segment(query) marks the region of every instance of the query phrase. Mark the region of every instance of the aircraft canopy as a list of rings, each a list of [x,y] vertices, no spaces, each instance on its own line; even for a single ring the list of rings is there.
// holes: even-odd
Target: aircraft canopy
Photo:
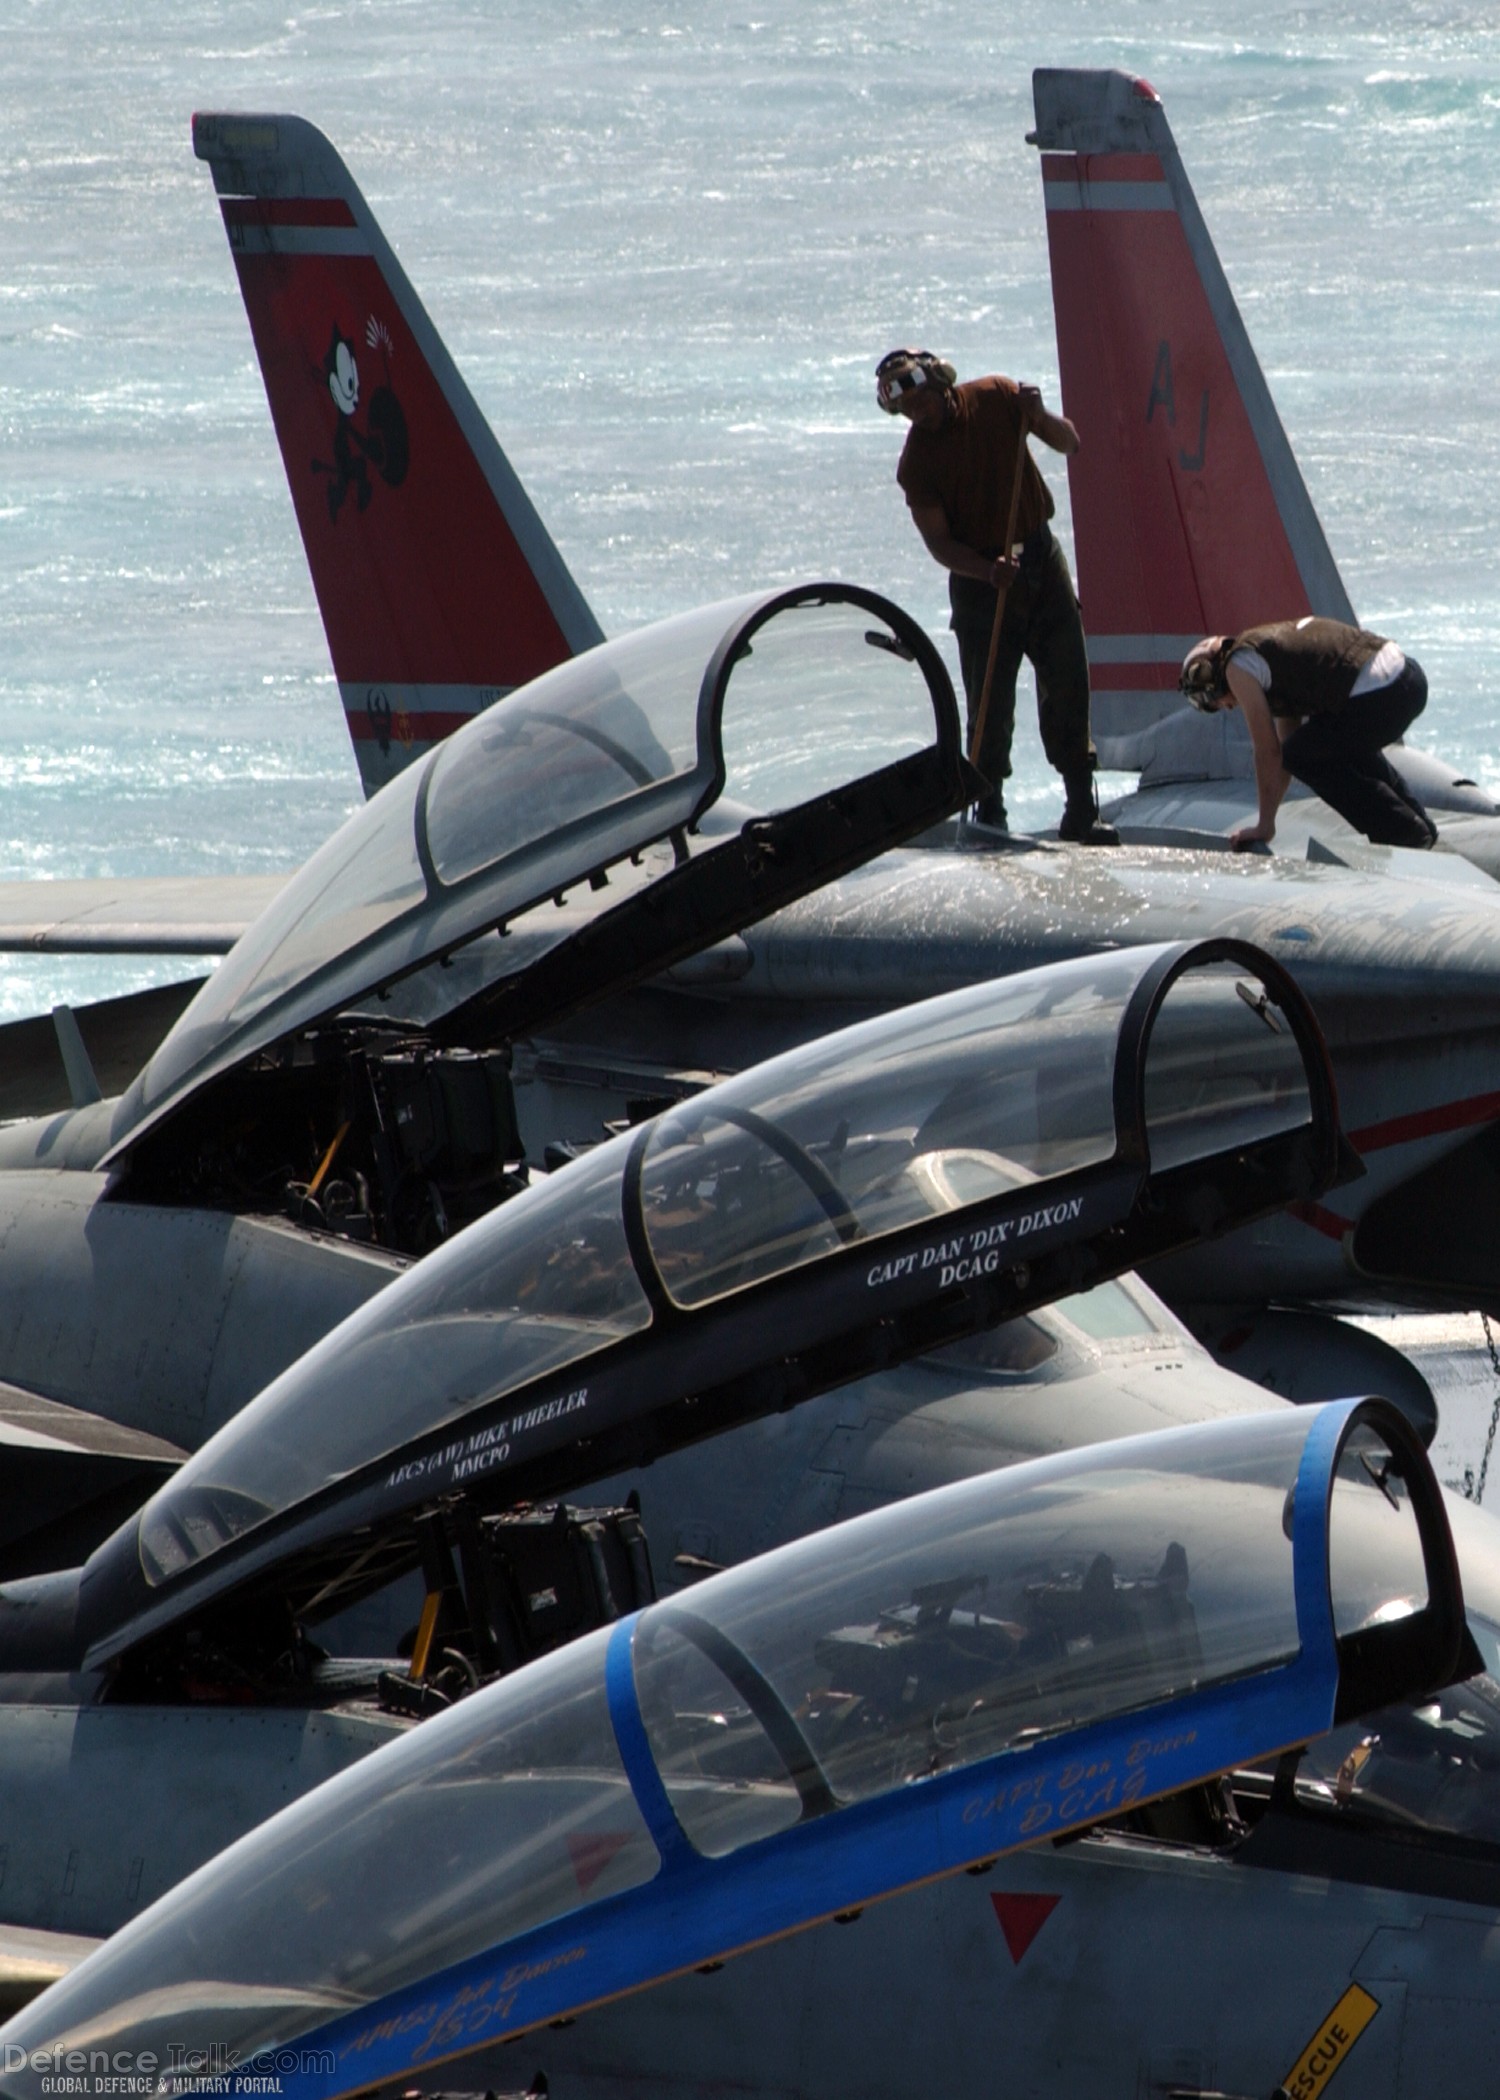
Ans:
[[[112,1132],[118,1150],[190,1089],[284,1037],[379,993],[496,927],[512,937],[499,979],[549,970],[539,1012],[553,1013],[665,966],[942,818],[967,795],[952,685],[932,641],[895,605],[852,584],[822,583],[717,603],[590,649],[494,704],[376,794],[310,859],[238,942],[123,1097]],[[511,983],[499,1025],[534,1025],[540,1014]],[[609,923],[576,970],[561,969],[557,952]]]

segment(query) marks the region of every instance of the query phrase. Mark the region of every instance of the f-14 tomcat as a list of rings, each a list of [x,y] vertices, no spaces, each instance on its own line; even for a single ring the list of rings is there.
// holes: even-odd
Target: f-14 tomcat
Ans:
[[[1373,1791],[1377,1726],[1481,1742],[1486,1678],[1443,1689],[1483,1661],[1500,1597],[1493,1525],[1451,1504],[1465,1562],[1469,1649],[1438,1496],[1411,1432],[1377,1410],[1293,1411],[1215,1370],[1111,1269],[1347,1172],[1322,1038],[1286,973],[1251,949],[1213,942],[1092,957],[903,1009],[675,1105],[468,1227],[350,1320],[218,1435],[81,1569],[0,1588],[0,1735],[7,1859],[3,1908],[33,1963],[70,1958],[52,1934],[106,1931],[162,1889],[165,1903],[7,2032],[0,2084],[24,2092],[54,2043],[133,2052],[179,2046],[191,2068],[209,2022],[225,2051],[296,2039],[347,2010],[360,2026],[359,2066],[383,2034],[427,2039],[410,2070],[427,2074],[453,2024],[412,2022],[415,1983],[498,2012],[466,2033],[497,2038],[947,1870],[1125,1807],[1139,1851],[1168,1858],[1183,1832],[1246,1844],[1206,1775],[1344,1725],[1356,1729]],[[709,2001],[640,2000],[527,2043],[581,2091],[641,2063],[671,2091],[709,2076],[813,2090],[832,2046],[879,2092],[904,2081],[915,2058],[963,2069],[996,2044],[996,2011],[972,2018],[971,1982],[1042,1920],[1011,1881],[958,1876],[794,1946],[829,1982],[830,2005],[751,2046],[746,2024],[771,1964],[787,2006],[800,2002],[773,1946],[729,1964]],[[1137,1374],[1109,1378],[1108,1433],[1212,1414],[1214,1427],[977,1481],[666,1602],[515,1677],[506,1666],[586,1622],[650,1602],[640,1518],[693,1507],[683,1468],[712,1453],[771,1538],[834,1512],[789,1506],[789,1482],[830,1483],[840,1455],[765,1437],[765,1409],[798,1431],[828,1380],[923,1349],[932,1400],[890,1423],[891,1471],[863,1484],[874,1506],[905,1494],[935,1451],[950,1479],[1071,1440],[1063,1386],[1018,1388],[1071,1323]],[[420,1621],[408,1664],[327,1660],[311,1642],[342,1607],[416,1570]],[[923,1986],[934,2018],[865,2026],[847,1958],[913,1965],[912,1905],[955,1947]],[[1328,1901],[1323,1957],[1308,1961],[1240,2059],[1285,2068],[1309,2003],[1336,1982],[1350,1905]],[[652,1456],[640,1508],[557,1517],[516,1501]],[[336,1793],[278,1827],[178,1891],[176,1878],[287,1795],[375,1751]],[[520,1854],[500,1840],[507,1744],[565,1795],[542,1825],[518,1794]],[[1273,1907],[1286,1901],[1287,1804],[1244,1783]],[[1019,2064],[1052,2063],[1057,2042],[1031,2005],[1000,2029]],[[632,1689],[631,1635],[661,1668],[662,1709]],[[635,1712],[651,1750],[612,1775],[610,1745]],[[1387,2053],[1397,2008],[1378,1993],[1364,2060]],[[1487,1794],[1480,1756],[1449,1784],[1481,1816]],[[235,1892],[240,1862],[280,1921],[273,1933]],[[619,1843],[636,1799],[651,1800],[638,1860]],[[406,1891],[372,1900],[370,1841]],[[226,1927],[206,1970],[201,1904]],[[1040,1301],[1083,1284],[1061,1322]],[[393,1785],[377,1746],[406,1739]],[[932,1843],[951,1792],[955,1846]],[[542,1908],[506,1902],[517,1872]],[[687,2048],[704,2003],[713,2040]],[[1009,1806],[975,1827],[980,1796]]]
[[[537,1520],[535,1501],[809,1405],[825,1390],[960,1343],[1008,1318],[1022,1361],[1038,1359],[1026,1316],[1059,1296],[1100,1286],[1141,1258],[1330,1186],[1355,1168],[1339,1128],[1326,1050],[1308,1006],[1279,965],[1242,944],[1210,942],[1118,951],[947,994],[822,1039],[664,1110],[496,1207],[410,1269],[266,1388],[81,1564],[0,1584],[0,1819],[7,1868],[0,1910],[12,1926],[104,1933],[274,1806],[454,1696],[654,1592],[639,1516],[620,1505],[608,1521]],[[328,1658],[313,1643],[347,1611],[383,1597],[418,1571],[410,1670]],[[816,1455],[773,1435],[741,1464],[742,1494],[716,1497],[755,1526],[786,1522],[800,1477],[822,1471]],[[948,1449],[950,1478],[1018,1451],[1002,1411],[963,1430],[928,1394],[903,1408],[903,1429]],[[679,1534],[692,1491],[669,1489],[656,1555],[702,1563]],[[1242,1412],[1236,1381],[1211,1371],[1207,1404]],[[989,1381],[959,1359],[960,1390]]]
[[[1454,2078],[1473,2077],[1484,2055],[1489,2005],[1483,1949],[1494,1918],[1486,1834],[1487,1781],[1493,1726],[1485,1678],[1473,1693],[1443,1692],[1371,1723],[1357,1722],[1355,1738],[1262,1782],[1240,1781],[1230,1816],[1222,1796],[1193,1789],[1125,1830],[1090,1839],[1057,1858],[1006,1868],[1007,1879],[953,1882],[869,1911],[855,1928],[838,1927],[792,1945],[789,1957],[770,1949],[735,1961],[717,1979],[689,1978],[676,1986],[663,2014],[659,2000],[594,2015],[564,2036],[548,2036],[531,2046],[545,2055],[555,2080],[571,2079],[582,2090],[600,2090],[623,2061],[642,2068],[669,2092],[721,2075],[745,2083],[747,2061],[755,2066],[750,2082],[777,2080],[791,2091],[821,2089],[848,2076],[851,2063],[865,2064],[870,2084],[882,2078],[904,2085],[933,2071],[975,2082],[1000,2053],[1013,2054],[1028,2036],[1036,2053],[1017,2069],[1036,2086],[1071,2071],[1079,2089],[1108,2093],[1158,2088],[1262,2091],[1295,2075],[1298,2058],[1334,2024],[1349,2032],[1358,2009],[1360,2068],[1395,2082],[1414,2061],[1428,2067],[1440,2039]],[[104,1608],[94,1622],[99,1654],[146,1663],[149,1642],[165,1642],[148,1660],[182,1671],[235,1659],[223,1642],[235,1615],[215,1624],[195,1612],[235,1594],[235,1571],[255,1583],[276,1563],[269,1536],[287,1547],[295,1598],[305,1605],[315,1573],[355,1589],[361,1579],[359,1553],[370,1551],[366,1576],[392,1541],[388,1530],[342,1546],[329,1558],[336,1503],[355,1514],[358,1497],[376,1492],[367,1468],[333,1480],[310,1464],[304,1494],[286,1468],[310,1453],[279,1415],[274,1439],[256,1455],[251,1423],[228,1447],[243,1460],[220,1481],[215,1457],[182,1477],[135,1529],[136,1567],[154,1566],[153,1596],[130,1607],[131,1585],[112,1587],[117,1617]],[[389,1469],[390,1494],[423,1484],[461,1487],[484,1476],[505,1439],[490,1425],[459,1438],[446,1426],[423,1431],[420,1449]],[[1251,2027],[1230,2025],[1242,2010],[1242,1997],[1223,1991],[1223,1939],[1206,1930],[1206,1889],[1217,1889],[1221,1917],[1285,1957],[1273,1974],[1274,2002]],[[407,1390],[406,1370],[429,1359],[419,1328],[405,1334],[401,1313],[429,1285],[437,1320],[484,1309],[442,1303],[443,1264],[460,1251],[457,1242],[370,1309],[368,1334],[398,1334],[409,1349],[392,1353],[391,1374]],[[16,1600],[39,1642],[30,1659],[41,1661],[46,1642],[77,1635],[82,1586],[62,1580],[18,1592]],[[1125,1957],[1090,2001],[1087,2033],[1079,2034],[1076,1954],[1093,1937],[1101,1955],[1116,1948],[1115,1918],[1127,1918]],[[439,1596],[424,1653],[431,1658],[445,1598],[473,1595],[472,1570],[463,1565],[462,1539],[448,1538],[448,1567],[433,1549],[427,1597]],[[1490,1526],[1477,1518],[1467,1553],[1471,1631],[1482,1641],[1497,1609],[1485,1577]],[[507,1411],[525,1436],[545,1438],[569,1429],[568,1402],[581,1388],[571,1380],[564,1390]],[[845,1446],[867,1460],[875,1445],[856,1420],[849,1438],[834,1421],[822,1457],[829,1498],[854,1486]],[[913,1927],[945,1954],[929,1983],[943,1995],[931,2020],[912,2015]],[[703,1184],[717,1185],[693,1158],[680,1215],[670,1203],[661,1222],[691,1246],[702,1227]],[[1448,1804],[1427,1802],[1422,1842],[1393,1847],[1389,1835],[1396,1818],[1410,1818],[1412,1777],[1435,1779]],[[876,1606],[875,1632],[888,1641],[919,1622],[933,1601],[913,1598]],[[1256,994],[1254,971],[1236,973],[1234,997],[1254,1020],[1252,1041],[1276,1004]],[[1400,1491],[1379,1454],[1368,1454],[1360,1490],[1377,1503]],[[953,1194],[966,1170],[962,1147],[948,1147],[938,1173],[917,1179]],[[1144,1887],[1160,1892],[1149,1921],[1170,1935],[1175,1967],[1167,1979],[1152,1945]],[[938,1608],[942,1626],[959,1637],[984,1615],[959,1598]],[[811,2002],[816,2014],[767,2034],[766,2003],[790,2007]],[[436,1675],[456,1687],[472,1663],[461,1639],[450,1660],[438,1649]],[[694,1710],[709,1730],[740,1724],[733,1699]],[[993,1248],[967,1245],[959,1239],[948,1263],[933,1249],[937,1268],[985,1262]],[[900,1286],[907,1250],[893,1247],[883,1256],[880,1288]],[[1101,1887],[1112,1874],[1117,1904],[1096,1893],[1068,1909],[1085,1870]],[[331,1351],[304,1373],[308,1393],[339,1373]],[[149,1970],[154,1982],[183,1974],[161,1959],[165,1941],[150,1942]],[[379,1360],[373,1349],[342,1369],[363,1399],[369,1389],[360,1368]],[[1307,1860],[1317,1859],[1325,1890],[1316,1910],[1307,1902]],[[578,1887],[600,1856],[586,1845],[567,1868]],[[815,1232],[838,1238],[837,1217],[822,1200],[813,1219]],[[568,1285],[596,1290],[601,1278],[586,1263],[581,1276],[563,1262]],[[1439,1968],[1458,1995],[1459,2011],[1425,1983]],[[1362,1184],[1349,1182],[1330,1199],[1325,1216],[1355,1201]],[[101,1607],[110,1588],[106,1562],[96,1563],[93,1603]],[[79,1889],[81,1846],[60,1877],[69,1894]],[[420,1702],[428,1664],[394,1695]],[[980,1288],[1004,1266],[994,1268],[951,1281],[950,1287]],[[1135,1581],[1171,1582],[1175,1569],[1162,1560]],[[714,961],[730,976],[744,965],[744,955],[734,949]],[[905,1449],[914,1458],[922,1448],[922,1427],[911,1418]],[[116,1546],[111,1563],[115,1576],[129,1576],[129,1553]],[[665,1460],[645,1478],[648,1499],[668,1466],[682,1461]],[[92,1715],[73,1714],[74,1739],[86,1739]],[[683,1539],[683,1573],[705,1557]],[[730,1119],[729,1138],[754,1140],[756,1132]],[[319,1419],[356,1417],[354,1408],[317,1410]],[[828,1984],[805,2002],[802,1992],[809,1975]],[[685,1088],[669,1118],[692,1108],[693,1094]],[[1342,1972],[1360,1964],[1364,1983],[1344,1985]],[[840,1138],[835,1126],[832,1141],[838,1154],[848,1151],[853,1131]],[[1199,1884],[1184,1903],[1174,1893],[1195,1875]],[[814,1175],[801,1183],[810,1202],[822,1185]],[[867,1986],[850,1983],[849,1949]],[[889,1003],[907,994],[877,991],[869,1003]],[[768,1500],[763,1522],[773,1530],[780,1514]],[[1164,1363],[1153,1382],[1158,1393],[1169,1392]],[[629,1454],[613,1448],[595,1455],[596,1464]],[[567,2013],[566,2004],[548,2001],[545,2018]],[[190,1941],[203,1945],[192,1917],[184,1915]],[[552,1476],[537,1471],[524,1479],[540,1487]],[[305,1974],[298,1979],[316,1993],[321,1978]],[[567,1233],[567,1251],[576,1253],[579,1234]],[[1248,1403],[1272,1413],[1273,1404],[1258,1397]],[[603,1174],[607,1155],[599,1152],[591,1162]],[[1074,1569],[1061,1587],[1081,1587]],[[205,1721],[201,1706],[183,1728]],[[172,1635],[182,1635],[182,1648],[172,1656]],[[408,1558],[422,1550],[413,1540],[404,1547]],[[1194,1937],[1190,1951],[1179,1948],[1184,1933]],[[1001,1455],[998,1435],[985,1457]],[[581,1184],[560,1175],[558,1189]],[[977,1456],[985,1440],[976,1434],[971,1443]],[[1295,938],[1296,919],[1280,925]],[[1203,1987],[1194,1994],[1196,1960]],[[770,1158],[791,1164],[773,1145]],[[186,1586],[168,1601],[175,1580]],[[570,1076],[554,1065],[553,1081]],[[986,1411],[970,1407],[970,1423]],[[492,1230],[507,1221],[501,1209]]]
[[[1317,855],[1436,881],[1447,899],[1429,921],[1423,905],[1297,865],[1265,869],[1131,852],[1083,870],[1067,853],[990,854],[918,848],[882,856],[705,956],[697,986],[613,1001],[552,1036],[541,1066],[585,1092],[625,1050],[659,1067],[664,1046],[710,1072],[801,1038],[834,1019],[984,974],[1106,944],[1215,928],[1271,943],[1314,984],[1371,1181],[1351,1208],[1266,1229],[1222,1264],[1162,1279],[1179,1305],[1287,1297],[1331,1303],[1482,1301],[1487,1263],[1467,1262],[1423,1173],[1491,1215],[1486,1127],[1498,1102],[1482,1058],[1469,1087],[1443,1051],[1444,1082],[1407,1088],[1418,1030],[1456,1046],[1469,989],[1451,1003],[1423,958],[1436,959],[1456,989],[1473,925],[1481,948],[1489,939],[1489,889],[1461,860],[1368,849],[1332,818],[1315,826]],[[563,650],[582,595],[559,582],[560,561],[347,169],[323,136],[293,118],[198,117],[194,143],[215,181],[347,715],[367,780],[423,754],[454,719],[521,677],[536,655]],[[1065,389],[1075,382],[1083,282],[1108,255],[1122,334],[1082,410],[1105,421],[1123,419],[1139,342],[1151,341],[1152,299],[1170,296],[1181,387],[1204,378],[1213,435],[1183,501],[1214,530],[1152,540],[1154,596],[1130,643],[1121,606],[1135,577],[1099,579],[1125,662],[1170,595],[1177,630],[1194,617],[1247,615],[1224,595],[1235,570],[1224,513],[1240,516],[1252,461],[1266,491],[1251,583],[1279,604],[1348,610],[1327,548],[1217,268],[1156,99],[1120,76],[1039,73],[1036,92],[1054,244]],[[308,378],[324,335],[358,345],[362,328],[381,344],[370,375],[403,392],[409,434],[400,486],[373,485],[368,505],[334,507],[308,460],[326,453],[332,405]],[[1151,200],[1103,180],[1102,142],[1127,123],[1147,126],[1173,176]],[[1420,790],[1466,837],[1483,838],[1494,812],[1473,786],[1424,761]],[[1092,521],[1079,563],[1097,564],[1097,509],[1114,520],[1162,477],[1132,451],[1120,485],[1076,492]],[[477,546],[499,576],[526,575],[515,592],[428,588],[429,573],[460,575]],[[1175,245],[1169,270],[1113,207],[1125,196]],[[413,491],[419,453],[461,501]],[[809,717],[786,732],[791,749],[815,752],[823,726]],[[623,1108],[606,1084],[587,1134]],[[1110,734],[1129,695],[1104,695]],[[1065,201],[1068,161],[1089,183]],[[1391,987],[1413,970],[1414,1005]],[[1404,1008],[1399,1049],[1386,1031]]]
[[[1297,1969],[1227,2061],[1278,2075],[1341,1992],[1347,1936],[1367,1940],[1372,1899],[1407,1933],[1437,1919],[1461,1955],[1494,1918],[1472,1900],[1492,1779],[1487,1716],[1500,1619],[1500,1552],[1490,1519],[1439,1496],[1411,1430],[1378,1406],[1295,1411],[1217,1370],[1115,1267],[1347,1173],[1323,1040],[1289,977],[1251,949],[1215,942],[1090,957],[902,1009],[683,1101],[477,1221],[361,1310],[216,1436],[80,1569],[0,1586],[0,1726],[8,1973],[59,1967],[162,1889],[162,1902],[4,2033],[0,2086],[19,2095],[82,2045],[126,2076],[179,2067],[232,2078],[248,2050],[308,2041],[272,2065],[287,2080],[352,2047],[355,2083],[430,2074],[457,2044],[520,2034],[557,2083],[594,2093],[638,2065],[672,2093],[721,2079],[811,2093],[836,2062],[878,2093],[903,2087],[917,2062],[966,2075],[998,2045],[1033,2085],[1063,2061],[1084,2093],[1135,2092],[1134,2040],[1115,2029],[1108,2072],[1057,2033],[1045,1996],[1001,2001],[999,1964],[1054,1920],[1014,1843],[1125,1813],[1127,1830],[1085,1840],[1051,1872],[1113,1847],[1169,1870],[1215,1842],[1234,1891],[1272,1920],[1304,1886],[1334,1724],[1352,1731],[1361,1801],[1378,1805],[1403,1743],[1437,1744],[1460,1842],[1416,1845],[1409,1870],[1468,1875],[1469,1903],[1414,1893],[1354,1818],[1334,1833],[1380,1894],[1330,1885]],[[695,1508],[692,1468],[717,1455],[715,1508],[773,1541],[857,1504],[901,1506],[697,1589],[704,1556],[663,1525],[677,1597],[654,1607],[645,1529]],[[919,1349],[929,1400],[898,1395],[860,1481],[819,1387]],[[990,1476],[993,1465],[1085,1435],[1046,1359],[1069,1331],[1099,1338],[1093,1426],[1111,1437],[1188,1418],[1196,1429]],[[407,1663],[328,1659],[313,1641],[350,1604],[415,1572],[419,1622]],[[732,1961],[705,2000],[699,1975],[552,2032],[593,2003],[833,1914],[845,1923]],[[1152,2005],[1138,1876],[1131,1943],[1148,1973],[1115,1969],[1090,1998],[1092,2042]],[[649,1458],[638,1507],[556,1514],[524,1501]],[[1309,1776],[1239,1780],[1235,1816],[1208,1774],[1317,1738]],[[1380,1982],[1360,1992],[1363,2065],[1399,2049],[1401,2003]],[[358,1768],[180,1888],[178,1876],[317,1777]],[[926,2018],[869,2005],[862,1976],[888,1984],[921,1974]],[[1486,2047],[1475,2008],[1449,2009],[1452,2062],[1466,2071]],[[1171,2022],[1180,2061],[1213,2020],[1222,1991]],[[988,1476],[927,1503],[901,1499],[931,1474]],[[766,1981],[790,2015],[766,2033]],[[853,1389],[875,1415],[886,1373]]]
[[[1001,1908],[991,1877],[1029,1837],[1062,1842],[1101,1810],[1147,1817],[1229,1767],[1350,1723],[1393,1694],[1439,1701],[1478,1666],[1437,1486],[1399,1415],[1372,1401],[1253,1415],[1024,1464],[901,1503],[648,1607],[479,1692],[279,1815],[162,1900],[3,2029],[0,2078],[15,2100],[47,2094],[75,2063],[160,2089],[329,2100],[374,2089],[506,2081],[515,2040],[562,2092],[614,2092],[643,2078],[662,2091],[902,2091],[912,2073],[969,2084],[1004,2061],[1007,2091],[1139,2094],[1136,2065],[1118,2054],[1106,2073],[1088,2040],[1100,1978],[1072,1979],[1073,2041],[1060,2048],[1024,2004],[978,2008],[956,1984],[953,1947],[913,1935],[913,1904]],[[1385,2078],[1400,2051],[1398,2012],[1383,1981],[1337,1999],[1319,2080],[1355,2044],[1365,2090],[1429,2091]],[[1254,2093],[1299,2086],[1282,1990],[1231,2059]],[[902,1935],[902,1977],[883,2018],[854,1977],[871,1954],[883,1985],[892,1926]],[[1478,2071],[1485,2051],[1476,2021],[1452,2022],[1454,2074]],[[602,2058],[551,2032],[579,2017],[616,2038]],[[771,2000],[758,1992],[787,1937],[800,1975]],[[619,2034],[622,2019],[655,2038],[643,2051]],[[831,1962],[826,2005],[804,1981]]]
[[[937,819],[967,794],[951,687],[931,643],[898,609],[849,585],[825,585],[739,600],[590,651],[494,706],[375,796],[307,866],[236,946],[122,1096],[0,1131],[0,1374],[14,1386],[191,1447],[330,1327],[463,1221],[515,1192],[526,1170],[767,1055],[906,1000],[1055,959],[1206,932],[1242,937],[1291,962],[1316,1002],[1335,1057],[1346,1124],[1367,1170],[1332,1200],[1268,1220],[1211,1266],[1174,1268],[1170,1288],[1182,1304],[1398,1299],[1467,1305],[1493,1302],[1483,1240],[1500,1016],[1500,909],[1465,889],[1281,862],[1123,852],[1081,869],[1070,852],[970,853],[940,842],[890,853],[858,875],[837,872]],[[766,738],[791,710],[851,708],[863,725],[787,793],[757,770]]]
[[[1067,850],[971,851],[940,823],[968,794],[947,674],[927,638],[896,608],[844,584],[762,594],[570,655],[587,637],[560,565],[344,166],[319,134],[295,118],[200,117],[194,135],[219,188],[347,700],[355,686],[338,637],[370,640],[394,735],[360,739],[370,755],[417,737],[423,704],[484,712],[391,781],[265,910],[118,1098],[103,1100],[74,1044],[71,1108],[0,1134],[0,1373],[28,1409],[60,1401],[190,1449],[307,1346],[461,1221],[511,1192],[546,1156],[831,1027],[922,995],[1065,956],[1210,933],[1249,939],[1292,964],[1314,997],[1334,1053],[1347,1125],[1368,1172],[1337,1199],[1262,1223],[1210,1262],[1180,1256],[1157,1280],[1204,1329],[1277,1299],[1324,1305],[1493,1305],[1487,1237],[1500,1205],[1493,1159],[1500,996],[1500,917],[1485,880],[1455,856],[1407,856],[1402,878],[1286,860],[1123,850],[1082,866]],[[338,505],[327,473],[355,362],[390,370],[380,461],[364,421]],[[505,575],[535,577],[531,620],[484,591],[446,592],[445,517]],[[167,937],[117,903],[59,938],[102,945]],[[98,1488],[104,1530],[164,1456],[142,1448],[134,1486]],[[547,621],[558,666],[525,685]],[[53,1506],[86,1500],[87,1453]],[[176,938],[221,947],[227,935],[200,921]],[[400,665],[444,674],[401,686]]]

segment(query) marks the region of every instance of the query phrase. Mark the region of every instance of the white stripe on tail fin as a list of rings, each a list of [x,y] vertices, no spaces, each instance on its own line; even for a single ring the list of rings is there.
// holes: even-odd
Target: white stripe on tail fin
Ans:
[[[1094,733],[1102,764],[1172,777],[1221,778],[1247,770],[1221,720],[1184,709],[1175,685],[1182,655],[1200,636],[1312,612],[1351,621],[1354,614],[1178,154],[1160,101],[1148,84],[1118,72],[1037,70],[1033,86],[1045,197],[1063,406],[1080,433],[1081,448],[1068,462],[1077,570],[1089,640]]]
[[[193,119],[194,150],[212,169],[364,788],[368,794],[490,702],[603,638],[601,630],[337,152],[315,127],[294,116],[201,114]]]

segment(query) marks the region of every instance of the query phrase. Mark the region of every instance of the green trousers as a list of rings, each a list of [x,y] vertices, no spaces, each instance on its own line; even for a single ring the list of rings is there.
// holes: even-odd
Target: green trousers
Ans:
[[[1025,543],[1018,573],[1007,596],[981,750],[975,756],[978,768],[998,794],[1010,773],[1018,671],[1023,657],[1032,664],[1036,683],[1041,742],[1048,761],[1062,776],[1094,769],[1095,755],[1090,732],[1090,696],[1087,652],[1081,616],[1065,554],[1048,527],[1043,527]],[[985,583],[950,573],[951,623],[957,642],[966,697],[970,740],[979,708],[998,594]]]

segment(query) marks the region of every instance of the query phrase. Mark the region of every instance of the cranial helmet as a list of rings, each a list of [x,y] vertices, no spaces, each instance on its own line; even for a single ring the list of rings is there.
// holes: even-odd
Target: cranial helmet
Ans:
[[[1227,695],[1227,665],[1232,643],[1224,637],[1209,636],[1195,644],[1184,659],[1179,676],[1179,690],[1196,708],[1210,713]]]
[[[878,405],[887,413],[896,414],[903,395],[924,386],[952,387],[956,382],[956,368],[927,350],[900,348],[890,351],[878,364],[876,373]]]

